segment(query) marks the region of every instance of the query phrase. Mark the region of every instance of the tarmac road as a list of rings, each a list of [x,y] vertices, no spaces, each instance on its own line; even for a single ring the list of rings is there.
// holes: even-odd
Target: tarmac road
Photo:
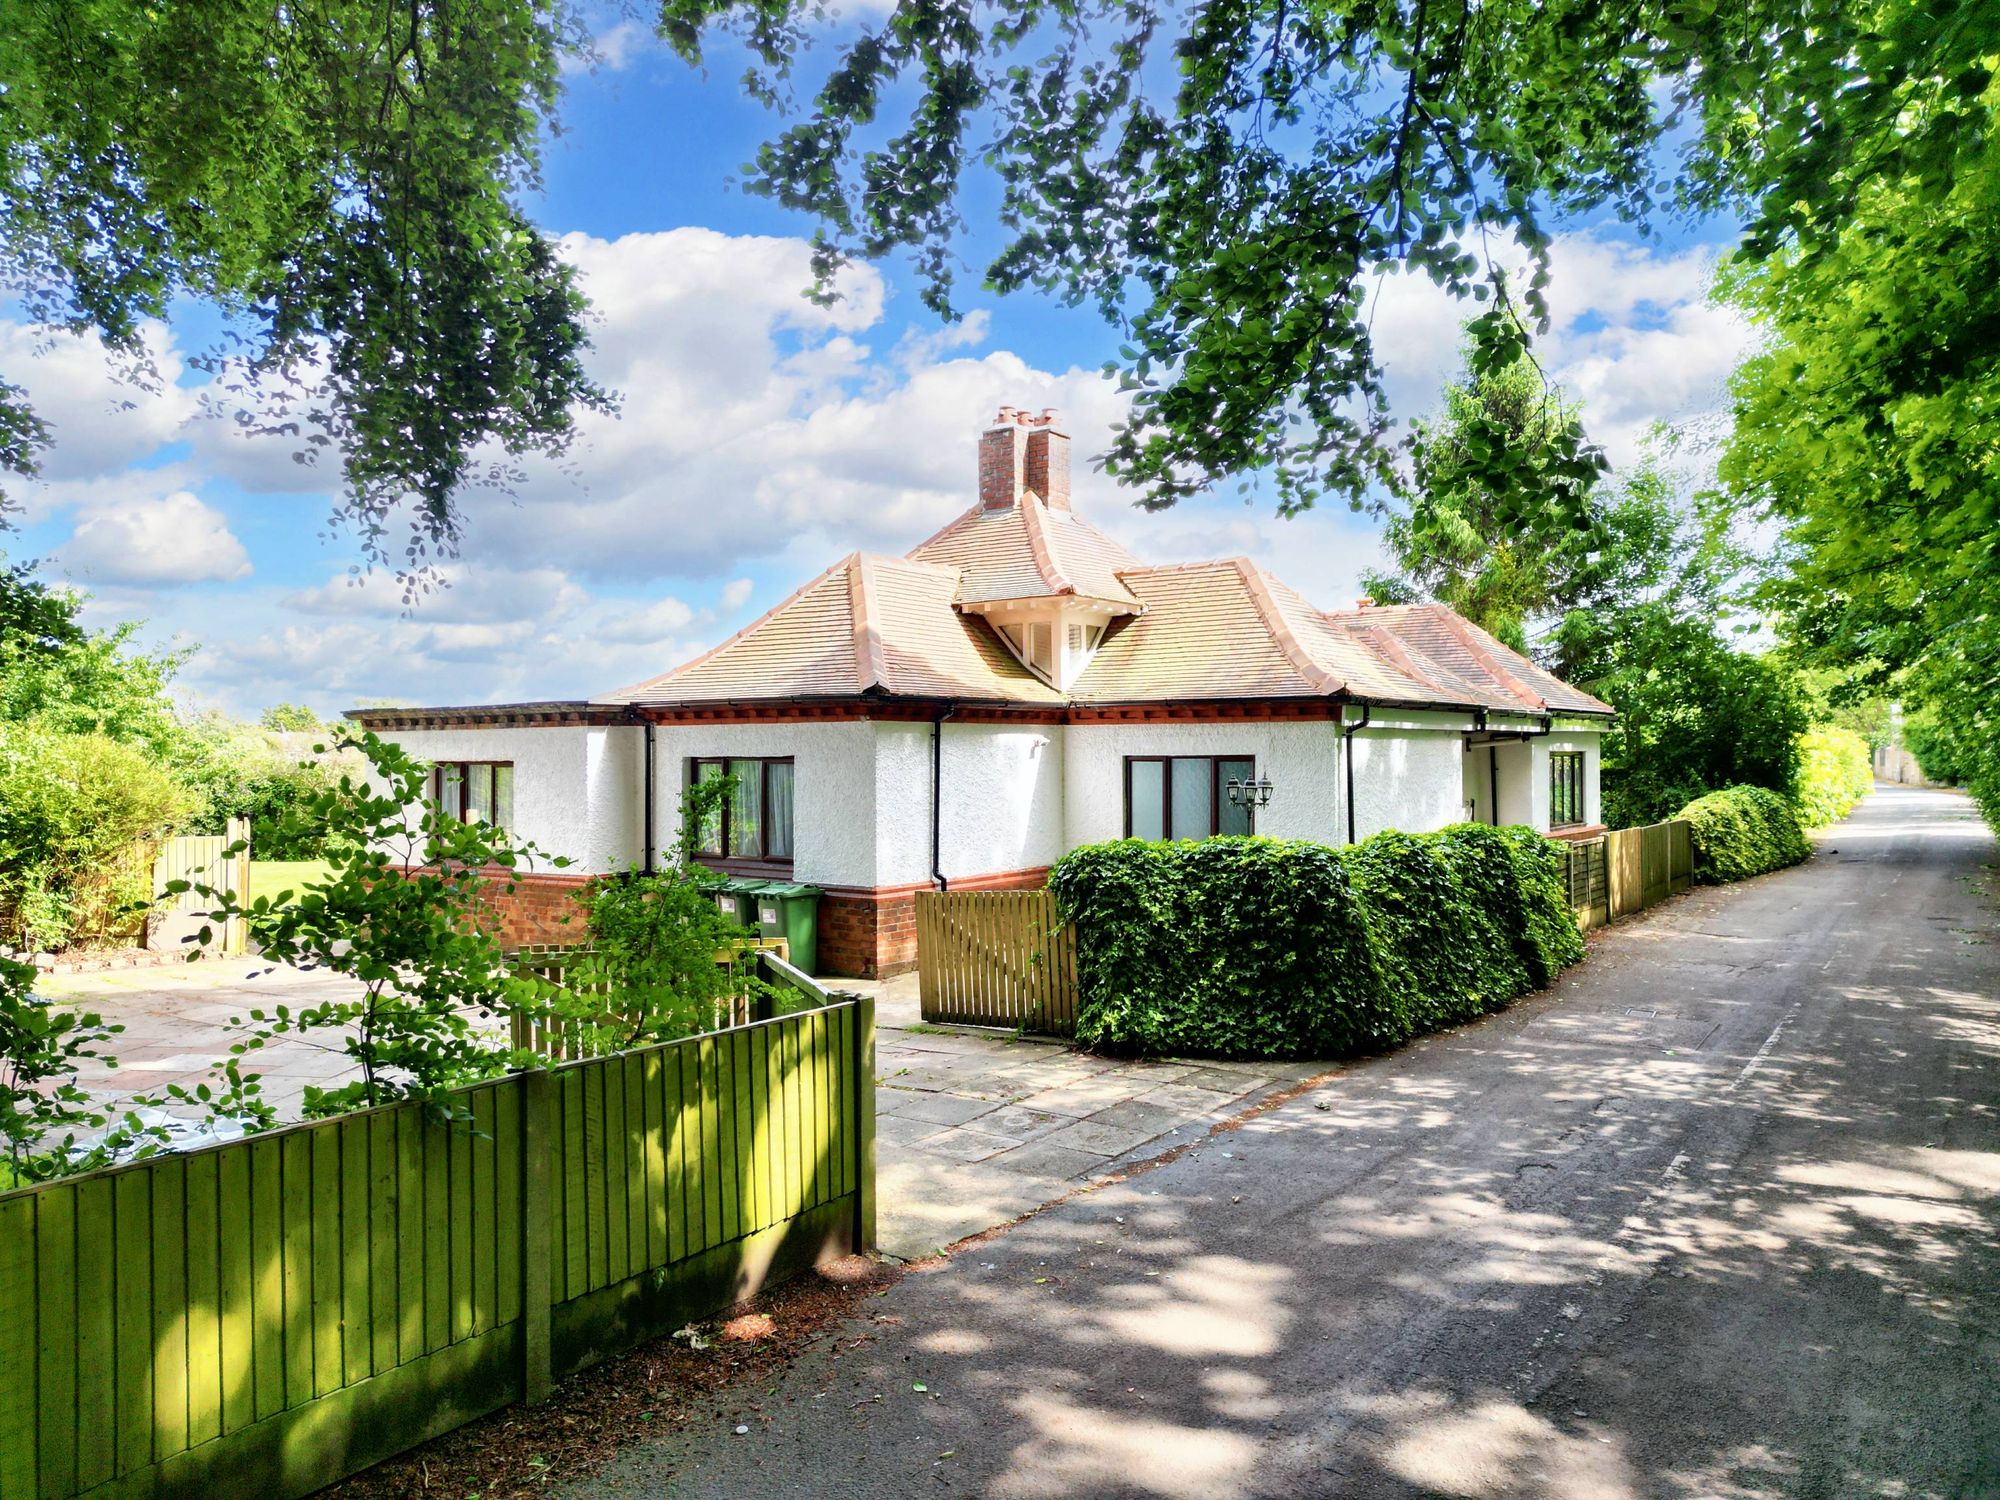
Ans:
[[[1024,1500],[1295,1497],[2000,1496],[2000,930],[1994,915],[1994,844],[1961,796],[1882,789],[1802,867],[1729,888],[1703,889],[1595,937],[1590,960],[1551,991],[1486,1022],[1362,1065],[1157,1169],[1051,1209],[898,1285],[802,1359],[774,1393],[738,1393],[709,1426],[630,1449],[574,1496],[988,1496]]]

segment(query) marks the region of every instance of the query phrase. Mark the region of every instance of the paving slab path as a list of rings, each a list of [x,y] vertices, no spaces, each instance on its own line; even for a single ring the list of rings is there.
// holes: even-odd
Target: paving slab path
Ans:
[[[579,1497],[817,1496],[1256,1500],[1260,1497],[1967,1497],[2000,1495],[2000,948],[1994,905],[1994,845],[1962,796],[1882,789],[1803,866],[1733,887],[1699,890],[1594,937],[1589,962],[1508,1013],[1363,1064],[1117,1185],[1082,1193],[899,1283],[803,1358],[774,1389],[721,1396],[709,1423],[631,1447],[602,1474],[560,1492]]]

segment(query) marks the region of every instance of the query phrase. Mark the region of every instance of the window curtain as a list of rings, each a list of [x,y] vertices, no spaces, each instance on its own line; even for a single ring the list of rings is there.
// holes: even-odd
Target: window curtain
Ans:
[[[768,820],[766,835],[766,854],[772,859],[790,859],[793,855],[794,765],[789,762],[770,762],[765,767]]]

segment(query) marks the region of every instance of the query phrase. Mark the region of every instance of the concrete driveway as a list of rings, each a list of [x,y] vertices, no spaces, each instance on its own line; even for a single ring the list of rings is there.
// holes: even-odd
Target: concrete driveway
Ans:
[[[569,1496],[1173,1497],[1190,1500],[1318,1497],[1971,1497],[2000,1491],[2000,944],[1993,907],[1994,845],[1963,797],[1884,789],[1826,839],[1810,864],[1730,888],[1701,890],[1595,937],[1587,965],[1507,1014],[1357,1067],[1128,1182],[1075,1197],[897,1286],[802,1359],[775,1389],[720,1396],[710,1423],[633,1448]]]

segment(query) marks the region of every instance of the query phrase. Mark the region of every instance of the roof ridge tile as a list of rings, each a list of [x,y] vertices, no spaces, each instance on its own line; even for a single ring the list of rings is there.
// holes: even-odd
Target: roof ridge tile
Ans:
[[[1314,659],[1299,640],[1271,591],[1265,575],[1246,557],[1239,556],[1226,561],[1234,566],[1242,580],[1260,619],[1283,655],[1302,678],[1324,693],[1344,692],[1345,684],[1336,674],[1326,669]]]
[[[853,633],[857,688],[863,694],[886,689],[886,676],[881,632],[874,616],[873,591],[870,578],[871,560],[868,554],[857,551],[848,558],[850,593],[851,621]]]

